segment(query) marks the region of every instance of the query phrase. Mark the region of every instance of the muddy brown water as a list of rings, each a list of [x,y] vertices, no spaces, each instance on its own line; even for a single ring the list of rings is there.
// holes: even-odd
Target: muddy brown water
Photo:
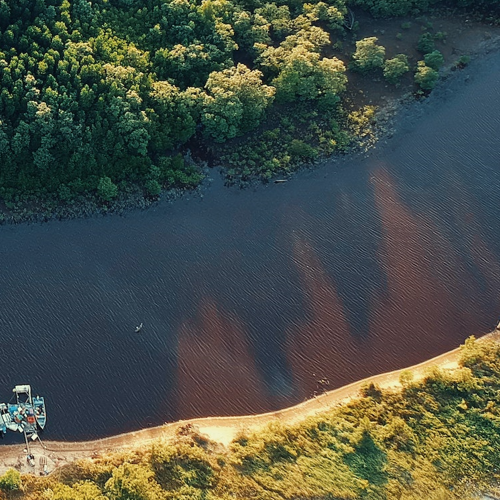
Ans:
[[[339,159],[311,171],[302,172],[288,182],[241,190],[224,187],[216,171],[204,197],[193,197],[120,216],[0,228],[0,401],[8,401],[14,384],[27,383],[46,397],[48,410],[47,439],[92,439],[190,417],[264,412],[297,403],[317,393],[374,374],[414,364],[457,346],[471,333],[482,334],[496,325],[500,311],[500,54],[491,54],[453,78],[423,103],[408,108],[397,121],[398,133],[367,156]],[[133,330],[141,321],[145,325],[139,334]]]

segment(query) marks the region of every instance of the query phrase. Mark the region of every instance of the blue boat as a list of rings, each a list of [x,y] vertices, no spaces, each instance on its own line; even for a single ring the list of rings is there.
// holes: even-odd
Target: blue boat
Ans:
[[[38,438],[38,433],[43,430],[46,424],[46,410],[44,398],[39,396],[32,397],[30,385],[18,385],[12,390],[15,394],[15,401],[7,404],[0,402],[0,434],[5,434],[8,430],[25,434],[27,438],[34,440]]]

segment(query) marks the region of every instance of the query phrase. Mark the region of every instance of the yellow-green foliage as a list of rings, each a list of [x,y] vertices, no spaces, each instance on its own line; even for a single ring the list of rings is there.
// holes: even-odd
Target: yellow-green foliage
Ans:
[[[368,37],[356,42],[356,50],[353,56],[353,60],[351,66],[354,69],[363,73],[383,66],[385,55],[385,49],[382,45],[377,45],[378,37]]]
[[[367,105],[360,109],[352,112],[348,116],[348,124],[354,136],[363,139],[373,139],[373,121],[375,117],[376,107]]]
[[[17,490],[21,487],[21,476],[19,472],[13,469],[9,469],[8,471],[3,474],[0,478],[0,490],[6,492],[10,491]]]
[[[430,369],[423,381],[415,382],[406,372],[402,392],[388,392],[371,385],[364,388],[358,400],[292,426],[274,423],[259,432],[240,435],[225,453],[198,435],[180,437],[176,445],[160,441],[146,451],[116,454],[94,462],[82,461],[62,471],[57,478],[23,478],[23,485],[28,499],[75,500],[211,500],[248,499],[271,500],[314,499],[454,500],[472,498],[475,492],[500,480],[500,346],[492,341],[478,343],[471,337],[462,348],[460,368],[450,373],[436,368]]]
[[[421,88],[421,89],[429,91],[433,89],[438,79],[439,75],[437,71],[430,67],[426,65],[425,61],[418,61],[417,65],[417,69],[415,75],[415,81]]]

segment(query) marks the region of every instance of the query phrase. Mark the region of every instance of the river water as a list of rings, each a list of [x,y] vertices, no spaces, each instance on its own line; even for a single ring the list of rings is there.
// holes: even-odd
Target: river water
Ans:
[[[494,53],[456,76],[423,103],[408,108],[398,120],[398,133],[367,156],[335,160],[313,171],[302,172],[286,184],[261,186],[245,190],[224,187],[217,173],[204,198],[185,199],[120,216],[0,228],[0,400],[8,400],[14,384],[28,383],[48,400],[47,439],[89,439],[196,416],[241,414],[271,410],[297,403],[326,388],[334,388],[369,375],[414,364],[458,346],[469,334],[482,334],[493,327],[500,312],[500,55]],[[136,335],[133,328],[143,321],[144,329]]]

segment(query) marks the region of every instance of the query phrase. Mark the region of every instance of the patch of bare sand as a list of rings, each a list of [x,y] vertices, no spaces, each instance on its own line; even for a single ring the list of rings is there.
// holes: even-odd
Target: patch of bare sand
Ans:
[[[400,380],[401,372],[412,371],[413,380],[417,381],[425,376],[429,368],[436,366],[443,370],[452,371],[458,368],[460,347],[448,352],[419,364],[406,368],[373,376],[325,393],[292,407],[264,414],[233,417],[216,417],[200,418],[170,423],[164,425],[93,441],[81,442],[63,442],[51,441],[31,444],[29,449],[35,457],[35,467],[28,465],[26,458],[26,450],[24,445],[11,445],[0,448],[0,474],[12,467],[24,473],[43,474],[52,472],[62,466],[83,458],[93,458],[108,453],[149,446],[157,439],[175,440],[180,431],[187,426],[194,428],[202,435],[226,447],[242,432],[255,431],[272,422],[279,421],[286,424],[295,424],[311,416],[316,416],[360,396],[360,391],[363,386],[372,383],[383,389],[397,390],[401,387]],[[500,330],[497,329],[478,340],[492,339],[500,342]]]

